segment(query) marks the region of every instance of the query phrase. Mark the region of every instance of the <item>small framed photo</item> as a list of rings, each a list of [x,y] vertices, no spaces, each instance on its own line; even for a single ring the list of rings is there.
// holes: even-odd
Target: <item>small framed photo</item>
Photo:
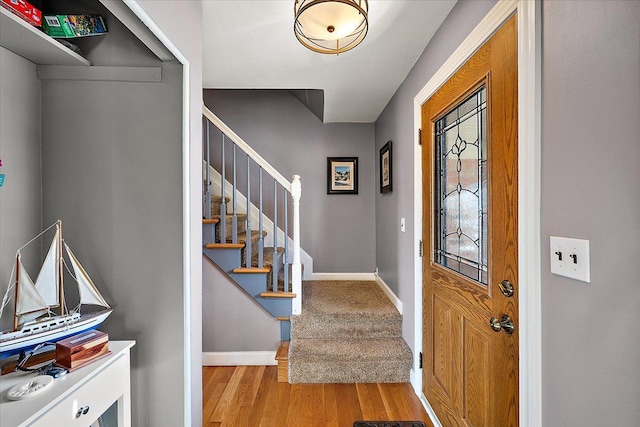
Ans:
[[[327,194],[358,194],[358,157],[327,157]]]
[[[392,141],[388,141],[380,150],[379,160],[380,162],[380,192],[383,193],[392,192]]]

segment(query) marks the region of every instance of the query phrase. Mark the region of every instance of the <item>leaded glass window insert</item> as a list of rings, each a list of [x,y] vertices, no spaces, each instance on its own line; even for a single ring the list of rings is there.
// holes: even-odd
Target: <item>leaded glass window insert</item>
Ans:
[[[486,120],[486,87],[482,87],[451,110],[435,123],[435,185],[434,204],[435,212],[434,259],[436,263],[486,285],[488,281],[487,240],[487,171]]]

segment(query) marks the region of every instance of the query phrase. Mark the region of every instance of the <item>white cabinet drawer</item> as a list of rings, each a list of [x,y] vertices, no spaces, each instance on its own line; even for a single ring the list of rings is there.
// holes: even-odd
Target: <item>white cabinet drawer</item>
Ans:
[[[122,355],[108,367],[74,391],[40,417],[31,425],[35,427],[87,427],[97,420],[114,402],[120,400],[119,404],[123,404],[122,399],[129,389],[129,353]],[[85,414],[78,415],[78,411],[82,409],[88,408]]]

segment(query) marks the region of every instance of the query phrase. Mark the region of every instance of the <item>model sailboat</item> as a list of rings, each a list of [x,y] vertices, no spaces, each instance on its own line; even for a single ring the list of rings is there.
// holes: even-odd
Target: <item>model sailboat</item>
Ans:
[[[16,251],[15,278],[8,288],[0,307],[0,319],[13,291],[14,303],[14,316],[13,329],[0,332],[0,359],[28,350],[43,342],[54,342],[64,338],[99,326],[113,310],[102,296],[78,260],[62,238],[61,220],[40,234],[41,235],[55,225],[56,230],[54,237],[37,278],[34,283],[22,263],[21,252],[24,247]],[[64,292],[63,274],[66,263],[63,254],[63,249],[67,253],[78,288],[80,302],[74,310],[67,310]],[[80,308],[87,305],[94,306],[99,309],[85,314],[81,313]]]

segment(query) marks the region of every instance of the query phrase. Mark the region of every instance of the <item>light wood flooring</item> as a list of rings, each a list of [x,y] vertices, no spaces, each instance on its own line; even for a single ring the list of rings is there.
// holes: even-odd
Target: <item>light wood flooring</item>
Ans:
[[[398,420],[411,421],[423,421],[428,427],[432,426],[426,413],[414,392],[410,384],[299,384],[277,383],[277,366],[240,366],[236,367],[203,367],[203,425],[207,427],[216,426],[261,427],[352,427],[355,420],[379,421]]]

